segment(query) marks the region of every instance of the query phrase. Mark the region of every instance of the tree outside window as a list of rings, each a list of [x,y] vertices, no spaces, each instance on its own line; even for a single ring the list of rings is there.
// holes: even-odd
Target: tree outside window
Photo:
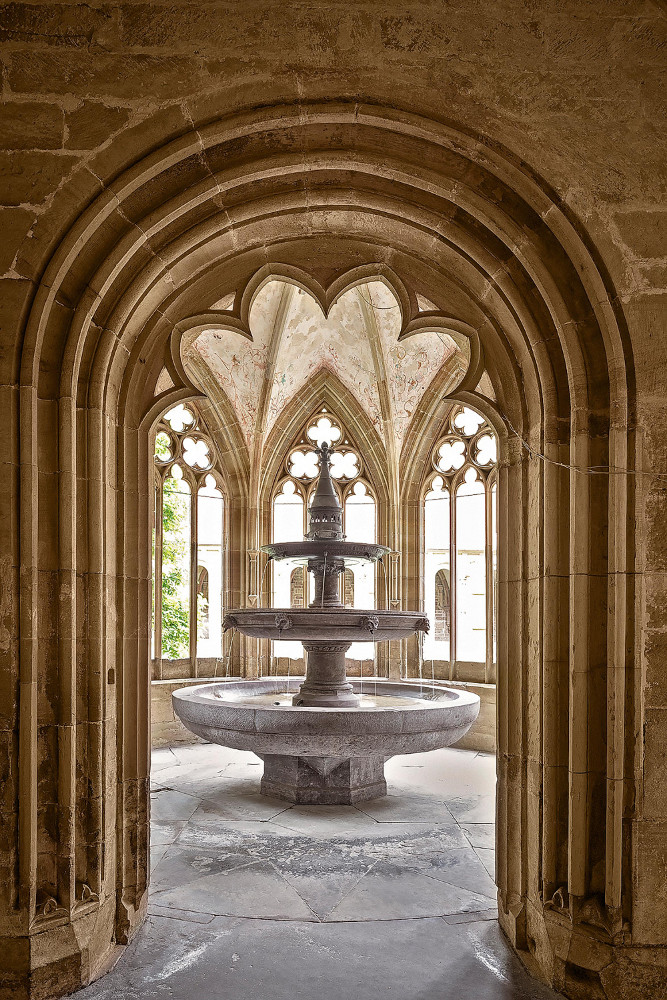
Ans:
[[[161,420],[156,433],[154,456],[156,472],[155,521],[153,544],[153,656],[159,660],[180,660],[222,656],[224,506],[220,473],[216,466],[216,451],[203,419],[193,403],[173,407]]]

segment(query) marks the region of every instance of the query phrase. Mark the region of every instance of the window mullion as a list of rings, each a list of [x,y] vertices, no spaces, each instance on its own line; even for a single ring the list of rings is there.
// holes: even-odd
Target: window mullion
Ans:
[[[155,568],[154,595],[154,653],[158,666],[159,679],[163,679],[162,654],[162,581],[163,571],[162,563],[163,543],[163,493],[164,479],[159,475],[156,480],[155,489]]]
[[[457,604],[457,570],[456,503],[456,492],[454,488],[454,481],[450,480],[448,485],[450,500],[449,506],[450,520],[450,654],[449,679],[454,681],[454,672],[457,649],[457,618],[456,614]]]
[[[198,497],[197,484],[193,481],[191,493],[190,526],[190,586],[189,647],[191,670],[191,676],[198,676],[197,651],[197,563],[198,551],[197,540],[198,508]]]
[[[492,558],[493,531],[492,516],[492,497],[488,476],[485,482],[485,561],[486,583],[486,646],[485,683],[489,683],[492,671],[493,649],[493,609],[495,597],[493,585]]]

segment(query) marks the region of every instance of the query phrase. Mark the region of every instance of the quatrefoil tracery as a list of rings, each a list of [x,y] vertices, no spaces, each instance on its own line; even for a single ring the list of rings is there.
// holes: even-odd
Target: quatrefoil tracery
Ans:
[[[287,474],[295,479],[304,483],[314,481],[319,473],[319,458],[315,449],[325,443],[336,449],[331,456],[331,478],[346,484],[351,483],[362,474],[362,463],[358,452],[351,447],[343,426],[335,417],[323,410],[317,418],[310,419],[305,426],[296,446],[290,450],[286,464]]]
[[[457,406],[450,413],[445,433],[438,442],[432,454],[432,465],[437,475],[431,478],[431,489],[456,488],[459,482],[470,478],[469,473],[474,472],[475,477],[484,482],[495,472],[497,461],[497,441],[494,431],[483,416],[470,408],[463,406]]]
[[[154,454],[156,469],[163,480],[170,478],[183,481],[196,490],[203,487],[208,491],[218,488],[221,484],[221,478],[216,469],[217,454],[215,447],[199,413],[192,403],[178,404],[167,412],[160,421],[156,432]]]

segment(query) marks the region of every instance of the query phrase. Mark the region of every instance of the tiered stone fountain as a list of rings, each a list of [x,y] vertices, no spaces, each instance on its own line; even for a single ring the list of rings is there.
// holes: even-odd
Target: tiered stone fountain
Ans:
[[[352,803],[385,795],[384,762],[393,755],[432,750],[452,744],[465,735],[479,713],[479,698],[471,693],[438,685],[347,678],[344,657],[352,642],[401,639],[430,627],[422,612],[346,609],[340,601],[340,576],[348,563],[360,560],[376,562],[391,551],[384,546],[345,541],[342,529],[342,510],[330,476],[330,450],[325,443],[319,450],[320,474],[309,513],[309,530],[304,540],[263,546],[270,559],[302,560],[314,577],[314,599],[308,608],[248,608],[231,611],[225,618],[225,629],[234,628],[251,637],[302,641],[306,660],[305,680],[279,677],[250,680],[235,679],[178,690],[172,694],[175,712],[188,729],[214,743],[254,752],[265,761],[261,792],[295,802],[314,804]]]

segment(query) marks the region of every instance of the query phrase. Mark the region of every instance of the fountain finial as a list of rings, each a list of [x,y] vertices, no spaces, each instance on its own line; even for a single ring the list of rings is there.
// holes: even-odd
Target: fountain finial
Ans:
[[[321,446],[315,449],[320,459],[320,471],[314,495],[308,512],[308,524],[309,528],[306,538],[310,540],[340,540],[344,538],[342,527],[342,508],[330,475],[330,470],[332,450],[326,441]]]

